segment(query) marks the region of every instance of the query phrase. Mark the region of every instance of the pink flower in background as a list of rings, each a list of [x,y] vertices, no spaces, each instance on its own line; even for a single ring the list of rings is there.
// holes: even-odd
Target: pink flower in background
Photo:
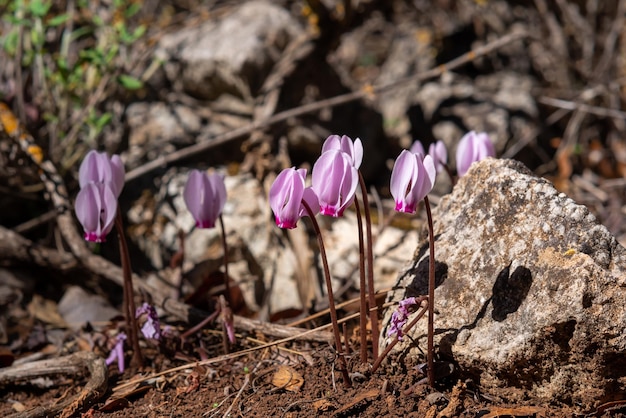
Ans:
[[[357,160],[345,152],[334,149],[330,149],[322,153],[314,165],[312,172],[312,188],[319,199],[320,211],[323,215],[327,215],[335,217],[340,217],[348,206],[353,202],[359,181],[359,177],[357,169],[354,164]]]
[[[445,165],[447,164],[447,160],[448,156],[446,147],[442,140],[435,143],[430,144],[428,153],[433,159],[437,173],[444,169]]]
[[[470,131],[462,137],[457,147],[456,160],[456,166],[459,177],[465,175],[472,163],[476,162],[488,157],[495,157],[495,148],[486,132],[477,133],[474,131]]]
[[[298,220],[307,213],[302,203],[304,199],[315,214],[319,211],[319,205],[317,197],[311,187],[305,187],[306,169],[296,169],[293,167],[281,171],[270,188],[269,197],[270,207],[274,213],[277,227],[290,229],[295,228]]]
[[[421,154],[422,158],[426,155],[424,147],[421,141],[417,140],[415,141],[414,141],[409,150],[412,153],[417,154]]]
[[[87,153],[80,166],[79,171],[79,184],[82,189],[91,182],[98,183],[108,184],[117,199],[123,190],[124,183],[125,172],[123,164],[119,155],[113,155],[110,159],[106,153],[100,153],[93,150]]]
[[[353,143],[351,138],[345,135],[341,136],[337,135],[330,135],[325,141],[323,145],[321,154],[323,154],[327,151],[332,150],[337,150],[347,154],[353,167],[358,170],[362,162],[363,154],[363,148],[361,140],[357,137]]]
[[[196,225],[200,228],[213,228],[225,204],[227,193],[223,177],[220,174],[214,173],[210,175],[203,171],[196,170],[192,170],[189,174],[183,193],[183,197],[186,205],[196,222]]]
[[[110,232],[114,225],[117,209],[117,198],[109,186],[110,184],[90,182],[83,187],[79,192],[76,199],[75,206],[76,215],[83,227],[85,232],[84,236],[87,241],[98,242],[104,242],[107,234]]]
[[[127,337],[125,333],[119,333],[116,338],[116,342],[108,357],[106,358],[105,362],[107,366],[111,365],[112,363],[117,362],[120,373],[123,373],[125,369],[124,352],[124,342],[126,341]]]
[[[414,213],[417,205],[432,189],[434,185],[436,176],[436,171],[432,157],[429,154],[422,158],[421,154],[413,153],[407,150],[403,150],[397,159],[394,165],[391,176],[390,185],[390,191],[396,203],[395,208],[396,211],[408,213]]]

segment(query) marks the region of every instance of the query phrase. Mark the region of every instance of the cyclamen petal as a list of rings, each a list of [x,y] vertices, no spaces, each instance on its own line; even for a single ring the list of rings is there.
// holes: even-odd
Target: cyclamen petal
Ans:
[[[94,242],[104,242],[107,235],[113,227],[117,210],[117,199],[108,184],[91,182],[79,191],[76,200],[75,207],[77,218],[84,228],[86,240]]]
[[[392,172],[390,182],[390,192],[394,198],[396,211],[411,213],[415,212],[416,206],[418,202],[411,191],[417,181],[418,177],[417,161],[416,154],[406,150],[403,150],[396,160]]]
[[[477,134],[475,131],[470,131],[462,137],[457,147],[456,160],[457,172],[459,176],[465,175],[473,163],[488,157],[495,157],[495,148],[487,133],[482,132]]]
[[[319,212],[319,205],[317,197],[310,187],[305,187],[306,169],[296,169],[293,167],[280,172],[270,188],[269,197],[270,206],[275,216],[276,225],[282,228],[292,229],[296,227],[298,220],[303,216],[308,215],[302,201],[306,202],[314,213]]]
[[[418,202],[423,199],[432,189],[434,185],[436,177],[436,169],[432,157],[428,155],[422,158],[421,154],[403,150],[395,162],[390,181],[390,191],[396,203],[395,210],[407,213],[414,213]]]
[[[216,173],[209,175],[205,172],[197,170],[192,170],[189,174],[187,182],[184,187],[183,196],[186,205],[196,222],[196,225],[200,228],[213,228],[225,204],[227,192],[223,178],[220,174]]]
[[[113,155],[110,159],[105,152],[100,153],[92,150],[84,157],[79,169],[79,184],[81,188],[92,182],[99,183],[107,183],[117,198],[120,195],[124,185],[125,170],[121,158],[117,155]]]
[[[351,138],[345,135],[339,137],[339,135],[330,135],[325,141],[322,147],[322,154],[330,150],[337,150],[347,154],[353,166],[358,170],[362,162],[363,154],[363,146],[361,140],[357,137],[353,143]]]
[[[422,155],[422,157],[426,155],[424,147],[420,140],[416,140],[411,146],[409,150],[411,153],[418,154]]]
[[[348,206],[353,202],[359,180],[357,169],[353,166],[350,157],[345,153],[335,149],[331,149],[323,153],[314,165],[312,173],[312,188],[318,197],[320,205],[320,212],[325,215],[336,217],[340,217]]]
[[[437,172],[441,171],[447,163],[447,150],[445,145],[442,140],[435,143],[433,143],[429,146],[429,150],[428,154],[433,158]]]

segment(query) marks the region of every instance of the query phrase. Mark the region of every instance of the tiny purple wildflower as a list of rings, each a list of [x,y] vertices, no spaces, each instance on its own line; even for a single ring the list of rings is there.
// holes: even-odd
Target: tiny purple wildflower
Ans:
[[[403,329],[406,324],[408,317],[410,313],[409,308],[417,304],[416,297],[410,297],[399,302],[397,310],[393,312],[390,322],[391,324],[389,329],[387,333],[387,337],[391,337],[396,335],[398,340],[402,342],[403,336]]]
[[[312,188],[318,197],[320,205],[320,212],[324,215],[336,217],[342,216],[345,209],[353,202],[359,181],[358,171],[353,164],[355,160],[350,155],[342,151],[335,149],[329,149],[322,154],[314,165],[312,172]]]
[[[113,227],[117,210],[117,199],[109,184],[92,182],[85,185],[79,192],[76,198],[75,207],[76,215],[83,227],[85,232],[84,237],[87,241],[98,242],[104,242],[107,235]]]
[[[79,184],[82,189],[91,182],[108,184],[117,199],[123,189],[124,183],[125,171],[123,163],[118,155],[114,155],[110,157],[104,152],[100,153],[92,150],[84,157],[79,169]]]
[[[159,318],[155,309],[154,306],[144,302],[142,306],[136,309],[136,318],[138,318],[142,315],[146,314],[146,320],[142,326],[141,331],[145,338],[150,339],[160,340],[161,336],[161,330]]]
[[[390,183],[390,191],[396,203],[395,208],[396,211],[408,213],[414,213],[417,205],[432,189],[435,183],[436,171],[432,157],[427,154],[422,160],[422,155],[405,150],[403,150],[396,160],[392,171]]]
[[[332,150],[337,150],[346,154],[349,158],[353,167],[358,170],[362,162],[363,154],[363,146],[361,140],[357,137],[353,143],[351,138],[345,135],[341,136],[337,135],[330,135],[325,141],[323,145],[321,154],[323,154],[327,151]]]
[[[117,362],[120,373],[123,373],[125,369],[124,354],[124,342],[127,338],[126,333],[119,333],[116,338],[116,342],[105,362],[107,366],[111,365],[113,362]]]
[[[223,177],[219,173],[208,174],[205,172],[197,170],[192,170],[189,174],[183,193],[184,200],[188,209],[196,221],[196,225],[200,228],[213,228],[225,204],[227,193]]]
[[[269,197],[270,207],[274,213],[277,227],[291,229],[295,228],[298,220],[303,216],[308,216],[306,210],[302,204],[303,199],[316,214],[319,210],[319,205],[317,197],[311,187],[305,187],[306,169],[296,169],[293,167],[281,171],[270,188]]]
[[[472,163],[476,162],[488,157],[495,157],[495,149],[493,144],[490,139],[488,134],[484,132],[478,133],[474,131],[470,131],[462,137],[458,145],[456,155],[456,166],[459,177],[465,175]]]

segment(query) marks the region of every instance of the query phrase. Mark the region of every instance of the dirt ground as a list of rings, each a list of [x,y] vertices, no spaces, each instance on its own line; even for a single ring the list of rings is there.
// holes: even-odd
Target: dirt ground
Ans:
[[[351,9],[343,1],[277,1],[306,27],[320,31],[310,39],[310,53],[282,63],[286,69],[274,113],[353,92],[360,98],[339,109],[331,121],[323,111],[287,117],[243,138],[187,159],[173,160],[171,165],[194,163],[230,165],[261,180],[285,163],[310,163],[319,147],[291,139],[317,137],[319,131],[346,132],[356,123],[383,145],[369,154],[379,160],[365,170],[366,181],[384,197],[388,197],[389,161],[415,137],[431,143],[454,125],[457,132],[473,129],[498,131],[503,140],[496,145],[500,156],[519,159],[539,175],[547,177],[576,201],[586,205],[622,244],[626,241],[626,182],[626,115],[623,111],[626,94],[626,32],[624,22],[626,1],[458,1],[355,0]],[[54,211],[40,179],[41,167],[30,151],[20,152],[6,123],[0,134],[0,266],[17,275],[17,285],[0,275],[0,416],[165,417],[354,417],[626,417],[626,399],[599,405],[536,405],[531,402],[514,404],[481,393],[480,382],[460,369],[438,379],[435,389],[427,385],[416,361],[393,352],[373,375],[358,359],[358,338],[351,336],[348,356],[352,387],[345,386],[335,353],[329,344],[298,339],[272,347],[253,349],[276,338],[259,330],[237,329],[237,343],[225,353],[220,331],[211,326],[182,342],[175,334],[157,345],[142,340],[146,362],[139,370],[132,367],[120,374],[115,363],[107,368],[102,392],[86,405],[71,404],[52,414],[44,409],[85,395],[90,377],[71,368],[44,377],[12,380],[1,373],[13,364],[93,351],[101,358],[107,357],[118,322],[88,325],[76,331],[56,323],[56,305],[69,285],[76,285],[102,297],[115,307],[121,306],[121,289],[104,269],[69,256],[71,245],[63,238],[59,220],[64,211]],[[47,150],[55,129],[70,131],[80,108],[52,128],[56,100],[46,98],[33,72],[15,70],[14,58],[0,54],[0,101],[23,119],[35,142]],[[135,18],[152,24],[146,38],[129,51],[126,65],[149,68],[151,49],[164,33],[199,24],[210,16],[226,15],[241,2],[151,1]],[[125,112],[133,102],[166,101],[197,104],[199,100],[168,89],[173,86],[160,79],[134,94],[113,88],[91,93],[98,110],[114,114],[110,127],[80,144],[127,153],[129,132]],[[385,116],[373,86],[418,74],[419,82],[436,81],[441,95],[406,101],[398,119]],[[51,145],[50,159],[73,197],[77,190],[77,160],[59,155]],[[127,155],[133,170],[150,163],[150,151],[163,154],[184,148],[195,140],[195,134],[163,151],[153,143],[144,144],[141,156]],[[252,123],[252,116],[212,109],[211,117],[227,119],[232,131]],[[496,86],[501,76],[524,89],[524,95],[504,99]],[[524,39],[499,48],[494,42],[507,38],[515,28],[526,30]],[[190,326],[169,313],[162,321],[182,333]],[[48,43],[61,47],[61,31],[50,30]],[[445,65],[461,57],[452,83]],[[404,53],[402,39],[411,39],[421,47]],[[115,252],[102,247],[102,256],[119,266]],[[137,272],[150,271],[144,255],[138,256]],[[7,2],[0,1],[0,12],[5,17],[14,13]],[[33,243],[55,251],[41,256]],[[139,179],[148,184],[157,174],[150,172]],[[244,104],[259,111],[262,99]],[[164,251],[161,255],[167,265],[175,255]],[[324,317],[306,327],[324,325],[329,319]],[[252,311],[240,310],[237,314],[254,318]],[[387,101],[390,116],[397,103]],[[479,54],[474,51],[486,45],[491,47]],[[314,311],[296,313],[304,318]],[[206,303],[192,307],[207,310]],[[210,106],[200,103],[198,112]],[[141,195],[140,187],[129,194]],[[533,103],[516,100],[523,96]]]

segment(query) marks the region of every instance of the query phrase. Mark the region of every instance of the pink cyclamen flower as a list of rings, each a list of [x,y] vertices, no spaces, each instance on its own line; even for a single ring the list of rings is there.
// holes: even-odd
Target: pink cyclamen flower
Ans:
[[[424,147],[420,140],[416,140],[411,146],[409,150],[411,152],[415,154],[419,154],[423,157],[426,155]]]
[[[189,174],[183,193],[184,200],[188,209],[196,221],[196,225],[200,228],[213,228],[225,204],[227,193],[223,177],[219,174],[215,173],[209,175],[205,172],[197,170],[192,170]]]
[[[444,169],[444,168],[447,163],[447,150],[445,145],[442,140],[435,143],[430,144],[428,153],[433,159],[437,172],[439,172]]]
[[[145,338],[150,339],[154,339],[159,340],[161,337],[161,331],[159,318],[155,309],[154,306],[144,302],[142,306],[136,309],[135,317],[138,318],[142,315],[146,314],[146,320],[142,326],[141,331]]]
[[[495,148],[486,132],[477,133],[474,131],[470,131],[462,137],[457,147],[456,162],[457,172],[459,176],[465,175],[472,163],[476,162],[488,157],[495,157]]]
[[[410,297],[399,302],[397,310],[393,312],[390,322],[390,327],[387,333],[387,336],[390,337],[395,335],[400,342],[403,338],[403,329],[406,324],[408,317],[410,313],[409,308],[417,304],[415,297]]]
[[[104,152],[100,153],[93,150],[86,155],[81,164],[79,170],[79,184],[82,189],[91,182],[108,184],[111,189],[117,198],[120,195],[124,185],[125,170],[123,164],[119,155],[114,155],[110,157]]]
[[[107,235],[113,227],[117,210],[117,198],[109,186],[109,184],[92,182],[85,185],[79,192],[76,199],[75,206],[76,215],[83,227],[85,232],[84,236],[87,241],[98,242],[104,242]]]
[[[312,187],[319,199],[320,211],[323,215],[338,217],[342,216],[345,209],[353,202],[359,180],[358,172],[356,168],[353,164],[354,160],[347,153],[334,149],[330,149],[322,154],[314,165],[312,172]]]
[[[119,333],[116,338],[116,342],[105,362],[107,366],[111,365],[113,362],[117,362],[120,373],[123,373],[125,369],[124,352],[124,342],[127,338],[126,333]]]
[[[330,135],[325,141],[322,147],[322,154],[330,150],[338,150],[348,155],[353,166],[358,170],[362,162],[363,154],[363,146],[361,140],[357,137],[353,143],[351,138],[345,135],[339,137],[339,135]]]
[[[305,187],[306,169],[296,169],[293,167],[281,171],[270,188],[269,197],[270,207],[274,213],[277,227],[291,229],[295,228],[298,220],[303,216],[308,215],[306,210],[302,203],[304,199],[315,214],[319,211],[319,206],[318,199],[311,187]]]
[[[432,157],[429,154],[422,158],[420,154],[416,154],[404,149],[395,162],[391,176],[390,185],[390,191],[396,203],[395,210],[401,212],[410,213],[414,213],[417,205],[432,189],[434,185],[436,176],[436,171]]]

